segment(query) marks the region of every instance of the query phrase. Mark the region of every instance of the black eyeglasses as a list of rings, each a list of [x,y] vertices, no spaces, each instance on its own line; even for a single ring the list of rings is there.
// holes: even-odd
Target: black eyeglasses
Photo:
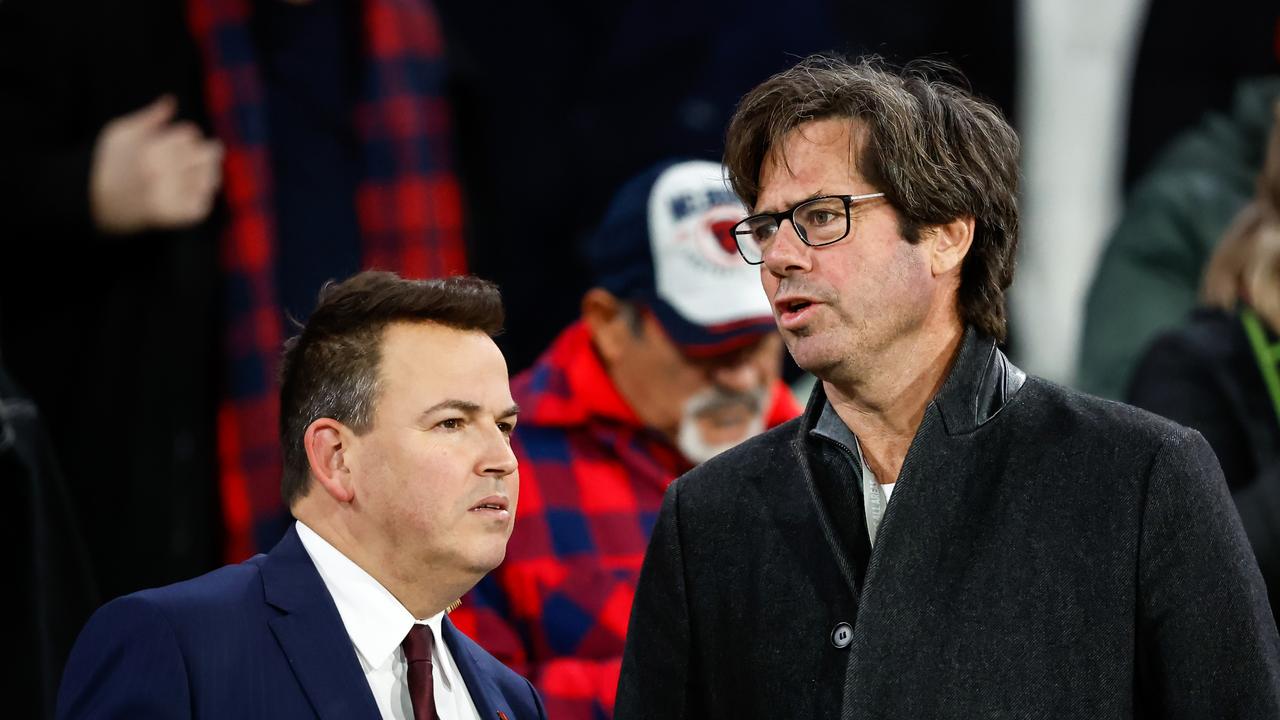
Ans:
[[[752,215],[736,224],[732,231],[740,254],[747,263],[757,265],[763,263],[763,256],[774,239],[783,221],[790,220],[798,236],[806,245],[817,247],[832,244],[847,236],[851,228],[850,209],[853,204],[885,196],[883,192],[858,195],[836,195],[817,197],[800,203],[785,211]]]

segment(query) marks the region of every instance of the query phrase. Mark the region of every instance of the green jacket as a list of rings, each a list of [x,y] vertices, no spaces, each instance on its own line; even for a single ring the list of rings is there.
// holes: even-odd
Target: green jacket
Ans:
[[[1196,304],[1202,273],[1220,237],[1243,205],[1253,196],[1256,175],[1261,169],[1273,117],[1272,106],[1280,96],[1280,77],[1266,77],[1240,83],[1229,115],[1209,114],[1200,125],[1179,135],[1132,193],[1119,224],[1108,241],[1087,298],[1077,385],[1086,392],[1116,399],[1123,399],[1134,369],[1144,350],[1157,334],[1181,322]]]

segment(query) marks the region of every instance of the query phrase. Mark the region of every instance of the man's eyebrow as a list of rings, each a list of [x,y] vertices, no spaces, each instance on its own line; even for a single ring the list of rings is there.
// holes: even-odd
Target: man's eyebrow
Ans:
[[[804,198],[793,202],[783,204],[784,210],[775,211],[781,212],[814,199],[831,194],[826,192],[822,189],[819,189]],[[775,212],[763,210],[756,208],[753,214],[762,214]]]
[[[422,415],[426,416],[441,410],[456,410],[470,415],[474,415],[480,412],[482,408],[479,404],[469,401],[457,399],[447,399],[432,406],[423,411]],[[519,414],[520,410],[519,405],[513,405],[496,415],[499,417],[511,417]]]
[[[442,410],[450,409],[460,411],[472,415],[481,411],[481,406],[473,402],[456,399],[447,399],[432,406],[423,411],[423,416]]]

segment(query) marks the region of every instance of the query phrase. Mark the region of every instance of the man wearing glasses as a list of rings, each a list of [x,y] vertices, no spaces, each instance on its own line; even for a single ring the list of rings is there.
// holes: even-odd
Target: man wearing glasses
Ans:
[[[1098,400],[1023,374],[996,348],[1006,331],[1003,293],[1011,282],[1017,234],[1018,139],[996,110],[921,70],[894,71],[872,63],[810,58],[752,90],[740,103],[727,134],[726,161],[734,189],[753,213],[733,229],[743,260],[755,265],[792,358],[820,379],[803,417],[744,443],[683,476],[667,491],[637,588],[616,704],[616,718],[671,718],[1280,717],[1280,643],[1259,573],[1211,450],[1198,434],[1127,406]]]

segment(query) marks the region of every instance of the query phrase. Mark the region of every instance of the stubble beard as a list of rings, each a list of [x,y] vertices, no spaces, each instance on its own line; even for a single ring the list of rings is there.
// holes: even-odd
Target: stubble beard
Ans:
[[[851,374],[856,375],[864,355],[856,339],[865,334],[865,323],[857,323],[837,312],[829,323],[807,325],[795,331],[784,331],[783,336],[788,352],[799,367],[825,382],[841,382]],[[835,307],[829,304],[826,309],[836,311]]]

